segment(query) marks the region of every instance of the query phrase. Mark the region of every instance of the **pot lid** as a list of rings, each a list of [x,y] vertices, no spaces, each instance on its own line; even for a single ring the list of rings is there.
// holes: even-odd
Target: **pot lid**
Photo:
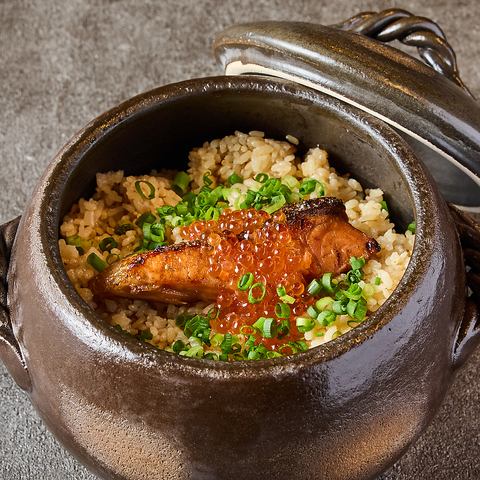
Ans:
[[[395,128],[408,141],[434,177],[447,200],[471,211],[480,211],[480,107],[459,77],[454,53],[437,24],[422,17],[417,17],[403,10],[394,9],[376,13],[362,13],[338,25],[328,26],[295,22],[263,22],[234,25],[217,36],[214,46],[216,56],[228,75],[259,74],[288,79],[335,97],[378,117]],[[415,46],[425,63],[397,49],[381,43],[399,39],[404,45]]]

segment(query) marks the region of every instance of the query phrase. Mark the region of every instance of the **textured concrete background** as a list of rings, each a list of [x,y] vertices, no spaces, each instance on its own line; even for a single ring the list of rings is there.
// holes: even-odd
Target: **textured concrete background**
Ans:
[[[480,6],[477,0],[405,1],[401,2],[332,0],[248,0],[241,2],[171,0],[143,2],[138,1],[48,0],[33,2],[22,0],[0,0],[0,223],[21,213],[36,181],[56,152],[74,132],[97,114],[131,96],[159,85],[193,77],[219,74],[210,51],[213,33],[234,22],[263,19],[281,19],[304,20],[328,24],[344,19],[361,10],[375,10],[398,6],[432,18],[441,23],[457,53],[463,78],[476,95],[480,97],[480,28],[478,24]],[[480,479],[480,385],[480,349],[460,372],[433,424],[409,451],[382,479]],[[92,476],[63,450],[45,428],[24,394],[16,388],[5,369],[0,364],[0,478],[5,480],[60,479],[94,480]]]

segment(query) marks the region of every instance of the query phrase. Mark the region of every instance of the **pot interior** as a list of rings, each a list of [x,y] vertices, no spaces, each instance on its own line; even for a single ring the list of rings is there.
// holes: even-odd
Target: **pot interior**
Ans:
[[[299,154],[305,153],[307,149],[318,145],[327,150],[332,164],[341,173],[351,173],[365,188],[378,187],[383,190],[398,231],[402,231],[414,217],[414,206],[405,168],[398,164],[390,143],[386,145],[378,132],[369,127],[371,117],[322,94],[287,82],[250,77],[240,78],[219,77],[191,81],[161,88],[139,96],[100,118],[93,124],[96,128],[93,139],[70,160],[57,213],[57,224],[80,197],[90,197],[94,190],[96,173],[122,169],[128,174],[141,174],[163,169],[181,170],[186,168],[189,150],[207,141],[240,131],[262,130],[269,137],[283,140],[288,133],[300,139]],[[385,131],[389,136],[393,133],[385,125]]]

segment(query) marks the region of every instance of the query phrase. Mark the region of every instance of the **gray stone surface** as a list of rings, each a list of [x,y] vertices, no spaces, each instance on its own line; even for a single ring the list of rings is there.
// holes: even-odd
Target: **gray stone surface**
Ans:
[[[211,42],[215,32],[234,22],[258,19],[288,19],[333,23],[362,10],[374,10],[392,7],[392,2],[335,0],[248,0],[239,2],[172,0],[140,2],[133,1],[53,0],[36,1],[16,0],[0,0],[0,171],[0,223],[21,213],[37,180],[55,153],[75,131],[100,112],[133,95],[159,85],[193,77],[220,73],[211,56]],[[480,387],[480,349],[460,372],[433,424],[408,452],[382,479],[480,479]],[[3,366],[0,366],[0,478],[5,480],[60,479],[95,479],[65,451],[45,428],[24,394],[16,388]],[[476,0],[427,0],[420,2],[406,0],[400,6],[440,21],[457,53],[463,78],[476,95],[480,96],[480,29],[478,25],[479,5]]]

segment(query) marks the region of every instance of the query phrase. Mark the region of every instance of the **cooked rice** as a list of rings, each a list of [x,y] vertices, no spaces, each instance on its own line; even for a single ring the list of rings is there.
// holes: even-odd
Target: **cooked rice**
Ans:
[[[175,318],[182,312],[200,313],[209,311],[210,306],[201,303],[187,307],[167,306],[159,303],[125,299],[105,300],[104,305],[97,305],[87,284],[98,273],[87,262],[88,255],[93,252],[107,262],[131,254],[142,240],[142,230],[134,224],[140,214],[165,205],[175,206],[181,199],[171,188],[172,174],[168,172],[137,176],[125,176],[123,171],[96,174],[97,186],[94,196],[90,200],[80,199],[65,217],[60,229],[61,238],[59,242],[60,253],[68,276],[81,297],[105,320],[134,335],[150,330],[152,337],[148,342],[160,348],[171,346],[176,340],[189,341],[175,322]],[[383,192],[379,189],[364,190],[358,181],[348,176],[341,176],[329,165],[327,152],[318,147],[310,149],[303,160],[296,156],[297,139],[289,134],[284,142],[265,138],[263,132],[253,131],[248,134],[237,132],[233,135],[207,142],[190,152],[188,172],[193,180],[193,189],[200,187],[205,173],[209,171],[215,183],[224,183],[234,172],[244,178],[244,183],[234,186],[245,192],[252,183],[256,174],[266,172],[272,177],[281,178],[290,175],[298,179],[313,178],[322,182],[325,187],[325,195],[337,197],[344,201],[350,224],[376,239],[382,248],[380,254],[367,262],[363,269],[365,275],[359,286],[374,282],[377,276],[382,282],[374,287],[367,301],[368,311],[373,312],[383,304],[397,286],[405,271],[412,253],[415,235],[410,232],[396,233],[387,211],[382,208]],[[316,329],[305,334],[305,339],[310,347],[318,346],[351,329],[346,315],[341,315],[320,335]],[[155,188],[155,197],[150,200],[141,198],[135,190],[135,182],[139,180],[149,181]],[[100,240],[113,235],[119,245],[110,252],[101,252],[98,247]],[[65,238],[79,236],[84,251],[81,255],[76,246],[68,245]],[[131,223],[135,228],[120,235],[114,234],[115,226]],[[173,240],[179,240],[173,231]]]

